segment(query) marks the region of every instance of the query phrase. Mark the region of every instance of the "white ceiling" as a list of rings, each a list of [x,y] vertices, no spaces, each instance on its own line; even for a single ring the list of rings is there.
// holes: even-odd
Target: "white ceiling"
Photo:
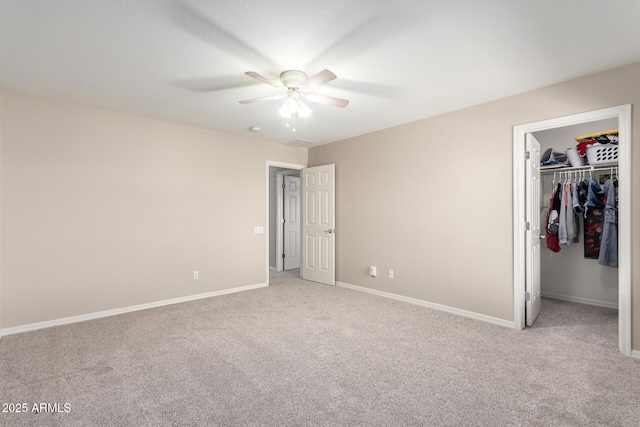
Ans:
[[[206,0],[0,0],[0,86],[9,91],[36,95],[282,143],[298,138],[319,144],[331,142],[447,112],[640,60],[640,1],[636,0],[374,0]],[[277,112],[282,100],[243,105],[238,100],[276,94],[276,90],[243,74],[253,70],[275,80],[284,69],[300,69],[311,75],[327,67],[339,77],[316,92],[351,100],[345,109],[309,103],[314,113],[292,133]],[[256,125],[263,130],[256,135],[247,130]]]

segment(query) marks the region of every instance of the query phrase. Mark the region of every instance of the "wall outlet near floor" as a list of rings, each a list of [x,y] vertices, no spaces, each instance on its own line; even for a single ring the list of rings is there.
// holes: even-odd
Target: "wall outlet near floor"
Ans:
[[[193,280],[198,280],[199,278],[199,271],[194,271],[193,274]]]
[[[388,271],[388,277],[391,279],[395,278],[394,277],[394,270],[390,269]]]
[[[254,233],[257,234],[264,234],[264,227],[260,226],[255,226],[254,229]]]
[[[370,271],[369,273],[371,277],[376,277],[377,273],[377,269],[376,266],[372,266],[370,267]]]

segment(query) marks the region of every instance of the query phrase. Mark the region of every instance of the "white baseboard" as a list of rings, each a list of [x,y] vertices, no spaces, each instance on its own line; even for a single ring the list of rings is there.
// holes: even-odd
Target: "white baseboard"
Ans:
[[[602,301],[583,298],[550,293],[543,292],[541,295],[544,297],[572,302],[597,306],[609,308],[618,309],[618,304]]]
[[[636,359],[640,360],[640,351],[636,350],[632,350],[631,355],[631,357]]]
[[[336,285],[342,287],[375,295],[400,301],[422,306],[444,312],[490,323],[510,328],[515,328],[515,322],[497,318],[463,310],[422,300],[386,292],[340,282],[336,282]]]
[[[62,325],[80,322],[123,314],[163,306],[223,295],[256,289],[269,286],[265,282],[260,284],[250,285],[182,297],[166,300],[115,309],[91,313],[47,321],[29,324],[15,327],[7,328],[1,330],[0,336],[4,336],[41,329]]]

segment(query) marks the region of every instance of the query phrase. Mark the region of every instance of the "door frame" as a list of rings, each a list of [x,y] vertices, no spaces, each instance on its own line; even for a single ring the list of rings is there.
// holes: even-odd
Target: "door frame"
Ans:
[[[265,264],[266,276],[265,283],[269,286],[269,280],[270,264],[269,260],[270,242],[269,230],[270,218],[270,211],[269,188],[270,184],[269,179],[270,178],[269,169],[271,167],[283,168],[295,170],[302,170],[308,166],[305,164],[297,164],[274,161],[267,160],[265,168],[265,186],[266,222],[265,220],[266,227],[266,231],[265,235],[266,239],[265,246],[266,244],[266,257]],[[276,241],[276,249],[278,245]]]
[[[283,193],[282,188],[284,181],[284,176],[292,175],[296,174],[300,175],[300,170],[289,170],[285,171],[276,172],[276,211],[277,219],[280,219],[284,217],[283,206]],[[284,266],[283,259],[281,255],[284,250],[283,243],[284,227],[282,222],[277,220],[276,223],[276,269],[275,271],[280,272],[284,270]],[[299,209],[301,206],[301,201],[299,198]]]
[[[632,214],[631,195],[631,147],[633,142],[631,138],[632,107],[630,103],[619,106],[513,126],[513,199],[514,307],[514,327],[522,330],[525,326],[525,274],[526,270],[525,253],[525,135],[529,133],[610,118],[618,118],[619,137],[618,162],[619,170],[619,213],[618,224],[625,232],[619,234],[618,300],[619,334],[619,350],[625,356],[631,356],[631,223]]]

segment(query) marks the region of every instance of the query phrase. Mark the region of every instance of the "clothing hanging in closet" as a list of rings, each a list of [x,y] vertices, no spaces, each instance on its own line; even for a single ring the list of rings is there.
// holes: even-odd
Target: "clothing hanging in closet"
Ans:
[[[592,179],[585,181],[587,188],[587,195],[584,207],[584,258],[598,259],[600,250],[601,234],[602,232],[604,195],[597,180]]]
[[[606,196],[606,203],[604,209],[604,223],[601,238],[600,252],[598,259],[598,263],[602,265],[606,265],[614,267],[618,267],[618,240],[617,217],[618,209],[617,204],[618,200],[617,193],[617,181],[611,178],[604,184],[604,192]]]
[[[579,222],[577,217],[582,211],[582,206],[579,200],[576,183],[566,183],[560,183],[555,186],[550,200],[545,230],[546,234],[547,247],[554,252],[559,252],[561,248],[560,244],[579,243]]]
[[[584,217],[584,258],[598,259],[599,264],[617,267],[617,179],[609,178],[605,185],[604,193],[599,182],[591,178],[571,181],[567,180],[556,185],[554,177],[553,192],[550,200],[545,228],[547,247],[554,252],[560,252],[562,244],[567,245],[579,242],[579,218]]]

